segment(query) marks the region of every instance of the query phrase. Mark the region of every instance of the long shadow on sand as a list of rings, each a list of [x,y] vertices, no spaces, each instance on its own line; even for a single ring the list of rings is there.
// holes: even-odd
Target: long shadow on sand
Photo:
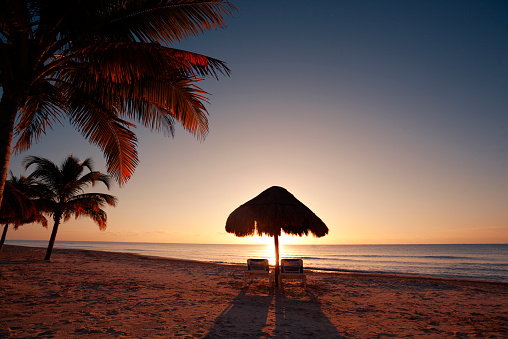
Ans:
[[[286,288],[277,290],[274,297],[275,309],[275,328],[274,335],[278,338],[305,338],[309,337],[318,338],[343,338],[329,319],[321,310],[321,305],[312,292],[291,286]]]
[[[242,338],[246,337],[265,338],[295,338],[312,336],[316,338],[343,338],[321,309],[321,305],[311,292],[305,291],[301,288],[292,289],[289,285],[287,290],[272,290],[253,287],[242,290],[228,306],[216,319],[214,325],[205,338]]]
[[[249,336],[256,337],[263,337],[270,336],[263,330],[266,326],[270,307],[274,298],[273,292],[267,289],[251,291],[243,289],[235,298],[215,320],[213,328],[204,338],[237,338]]]

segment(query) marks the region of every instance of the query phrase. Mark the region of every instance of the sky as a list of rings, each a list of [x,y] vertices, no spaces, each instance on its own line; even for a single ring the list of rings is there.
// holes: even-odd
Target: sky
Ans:
[[[508,243],[508,38],[508,1],[397,0],[258,1],[231,0],[240,10],[227,20],[228,28],[210,31],[174,46],[223,60],[232,71],[230,77],[206,80],[199,85],[210,93],[208,105],[210,133],[203,142],[179,127],[173,139],[141,127],[136,128],[140,163],[130,181],[123,187],[114,186],[109,193],[118,197],[118,207],[106,209],[108,216],[107,231],[102,231],[89,219],[70,220],[59,227],[57,240],[186,243],[271,243],[271,238],[249,237],[239,238],[225,232],[226,218],[236,208],[273,185],[285,187],[325,222],[330,231],[326,237],[282,237],[281,244],[399,244]],[[57,126],[28,151],[12,157],[10,167],[14,174],[27,174],[20,164],[26,155],[40,155],[60,164],[70,153],[79,158],[93,157],[96,170],[106,171],[105,161],[101,153],[64,122]],[[51,232],[38,225],[27,225],[8,233],[7,239],[48,240]]]

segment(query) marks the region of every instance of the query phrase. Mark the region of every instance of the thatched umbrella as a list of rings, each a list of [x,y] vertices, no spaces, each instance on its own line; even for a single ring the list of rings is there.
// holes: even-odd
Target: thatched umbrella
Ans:
[[[15,229],[21,224],[30,223],[39,220],[40,216],[33,202],[20,191],[14,187],[8,180],[5,184],[4,193],[0,209],[0,223],[5,224],[0,241],[0,249],[2,248],[6,235],[9,224],[14,224]]]
[[[277,186],[273,186],[264,191],[256,197],[235,209],[229,216],[226,222],[226,231],[240,237],[247,236],[252,236],[256,233],[259,235],[268,235],[274,237],[275,249],[275,281],[277,285],[279,270],[279,249],[278,238],[283,230],[287,234],[302,236],[311,233],[317,237],[322,237],[328,233],[328,229],[324,222],[307,207],[285,189]]]

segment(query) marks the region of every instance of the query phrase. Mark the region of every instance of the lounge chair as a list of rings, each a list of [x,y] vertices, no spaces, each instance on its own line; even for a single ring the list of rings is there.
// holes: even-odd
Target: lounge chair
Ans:
[[[270,271],[268,259],[247,259],[247,269],[244,273],[244,287],[248,286],[247,285],[247,278],[249,278],[251,284],[254,277],[268,277],[269,281],[269,286],[272,287],[273,281],[273,275]]]
[[[306,288],[306,276],[303,272],[303,259],[281,259],[281,263],[279,277],[278,276],[279,282],[279,287],[282,287],[282,279],[297,280],[302,280],[303,287]]]

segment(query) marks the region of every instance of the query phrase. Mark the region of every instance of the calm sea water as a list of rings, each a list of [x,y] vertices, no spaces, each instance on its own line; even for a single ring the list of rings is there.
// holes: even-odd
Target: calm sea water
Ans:
[[[280,250],[280,258],[303,258],[305,267],[309,269],[330,271],[382,273],[473,279],[508,282],[508,244],[496,245],[281,245]],[[274,249],[272,245],[167,244],[159,243],[92,242],[76,241],[57,241],[54,248],[98,250],[131,253],[155,256],[232,264],[244,264],[248,258],[269,258],[273,265]],[[38,247],[47,247],[47,241],[34,241],[6,240],[7,244]]]

